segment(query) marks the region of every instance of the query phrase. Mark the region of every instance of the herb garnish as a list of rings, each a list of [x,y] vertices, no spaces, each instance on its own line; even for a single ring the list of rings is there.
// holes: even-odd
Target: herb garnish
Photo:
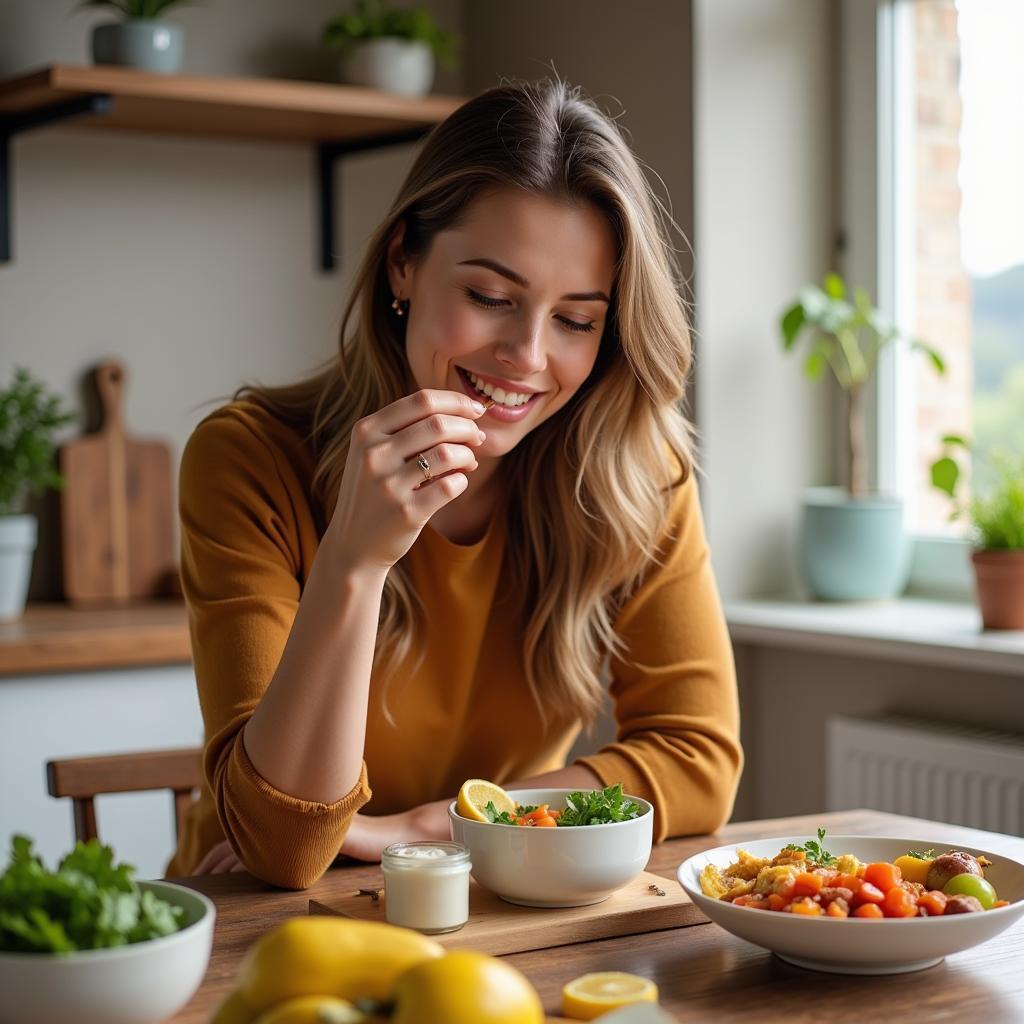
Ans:
[[[823,843],[826,832],[825,828],[819,828],[817,831],[818,841],[811,840],[802,846],[796,845],[791,845],[786,849],[801,850],[805,852],[807,861],[824,866],[833,862],[836,858],[824,849]]]
[[[76,843],[75,849],[64,857],[55,873],[48,871],[33,850],[33,840],[17,834],[12,837],[10,863],[0,878],[0,950],[12,952],[69,952],[126,945],[178,932],[185,909],[162,900],[149,890],[141,890],[132,877],[135,868],[125,863],[114,866],[114,850],[95,839]]]
[[[935,853],[934,848],[931,848],[923,852],[908,850],[905,855],[917,859],[924,861],[934,859]]]
[[[624,821],[639,817],[643,813],[639,804],[624,797],[622,783],[618,783],[605,789],[589,792],[573,792],[567,796],[566,807],[557,821],[557,827],[589,825]]]
[[[511,825],[517,825],[516,817],[524,814],[537,808],[534,806],[524,806],[516,805],[516,815],[504,810],[499,812],[492,801],[488,801],[484,809],[485,815],[490,823],[495,823]]]

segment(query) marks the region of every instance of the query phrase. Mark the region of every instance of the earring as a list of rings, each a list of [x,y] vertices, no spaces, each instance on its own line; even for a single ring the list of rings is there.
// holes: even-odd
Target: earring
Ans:
[[[404,316],[405,310],[400,300],[396,297],[392,300],[391,306],[397,316],[399,317]]]

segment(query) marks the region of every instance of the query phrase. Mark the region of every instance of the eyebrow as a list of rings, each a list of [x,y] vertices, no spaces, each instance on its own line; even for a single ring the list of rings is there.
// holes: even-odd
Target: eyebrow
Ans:
[[[529,288],[529,281],[520,274],[495,260],[488,258],[477,258],[458,262],[459,266],[467,265],[484,267],[497,273],[523,288]],[[610,304],[610,299],[602,290],[587,292],[571,293],[561,296],[561,301],[601,301]]]

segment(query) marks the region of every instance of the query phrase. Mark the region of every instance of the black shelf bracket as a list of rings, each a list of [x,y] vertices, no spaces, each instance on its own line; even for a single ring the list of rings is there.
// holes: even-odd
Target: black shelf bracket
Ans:
[[[335,251],[336,223],[336,164],[339,158],[355,153],[364,152],[419,141],[430,131],[430,127],[422,127],[404,131],[350,140],[322,142],[317,145],[317,171],[318,179],[320,242],[320,266],[323,271],[331,271],[338,265]]]
[[[10,144],[13,136],[38,127],[87,115],[106,115],[113,109],[113,99],[109,94],[98,93],[85,95],[47,106],[0,116],[0,264],[11,261],[11,221],[10,217],[12,185],[10,159]]]

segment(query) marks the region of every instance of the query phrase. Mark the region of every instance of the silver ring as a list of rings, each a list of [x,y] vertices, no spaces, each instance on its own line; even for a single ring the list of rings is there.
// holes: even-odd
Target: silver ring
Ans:
[[[432,476],[429,463],[423,453],[421,453],[416,456],[416,463],[422,471],[424,476],[424,480],[429,482],[432,478]]]

